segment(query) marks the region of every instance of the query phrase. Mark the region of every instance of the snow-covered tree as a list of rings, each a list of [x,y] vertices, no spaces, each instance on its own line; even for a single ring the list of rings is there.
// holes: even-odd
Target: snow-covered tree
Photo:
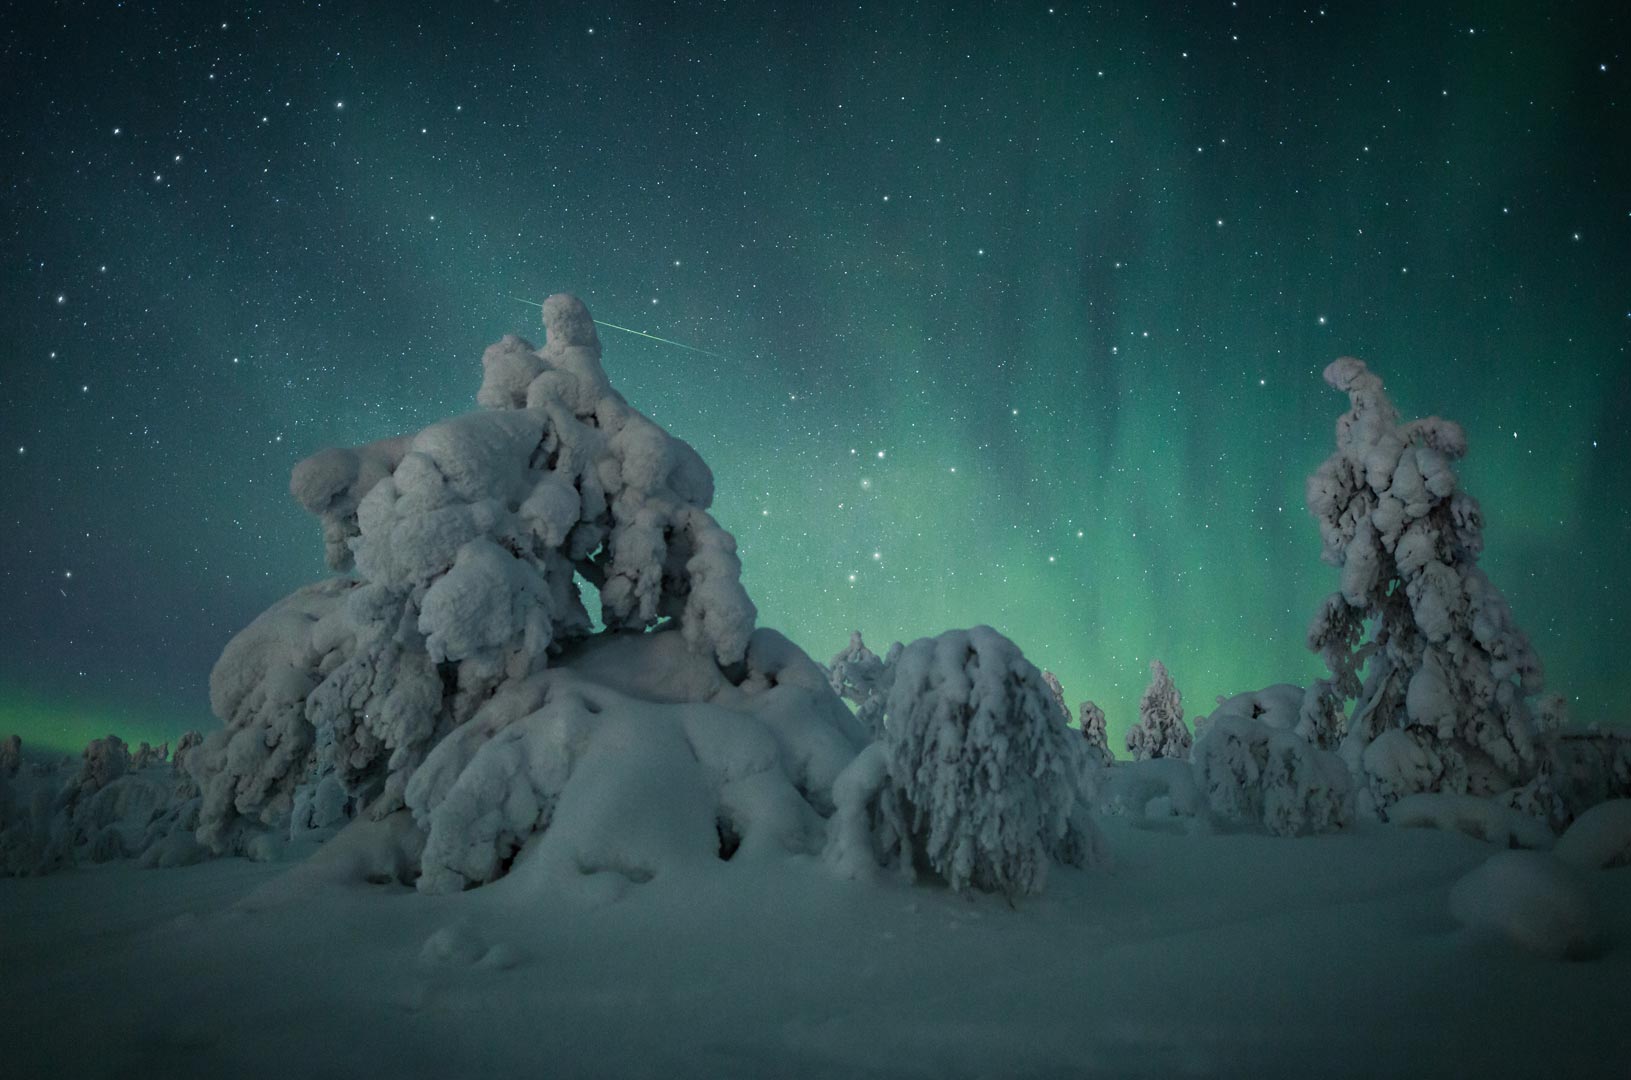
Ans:
[[[1301,687],[1283,684],[1222,699],[1210,716],[1198,718],[1191,760],[1196,785],[1214,819],[1237,825],[1264,829],[1274,835],[1292,836],[1330,831],[1348,824],[1353,812],[1353,781],[1339,755],[1317,746],[1301,734],[1302,706],[1307,696]]]
[[[11,734],[4,739],[0,739],[0,777],[8,777],[16,775],[20,769],[22,761],[22,741],[19,735]]]
[[[901,651],[887,700],[883,742],[890,784],[900,797],[910,833],[906,844],[955,890],[971,888],[1014,896],[1042,890],[1051,861],[1080,865],[1094,854],[1097,840],[1079,793],[1083,748],[1039,673],[1013,642],[987,626],[916,640]]]
[[[863,643],[861,631],[852,631],[849,647],[833,657],[826,669],[832,689],[841,697],[857,705],[856,715],[875,737],[881,732],[884,705],[894,671],[893,666],[902,648],[901,642],[895,642],[882,660]]]
[[[294,467],[290,492],[322,521],[329,563],[356,574],[306,587],[274,606],[229,643],[211,676],[211,704],[226,726],[187,754],[187,766],[204,794],[199,838],[217,848],[231,846],[236,821],[286,822],[296,801],[329,775],[377,817],[401,807],[408,781],[432,746],[475,714],[500,688],[546,668],[555,655],[591,630],[576,584],[580,578],[597,589],[607,628],[639,630],[671,617],[694,649],[727,666],[742,660],[755,624],[755,608],[740,585],[735,540],[708,515],[714,478],[695,451],[625,403],[603,372],[594,321],[577,298],[555,294],[542,304],[547,344],[540,350],[513,334],[486,349],[479,410],[432,425],[417,434],[315,454]]]
[[[1359,360],[1343,357],[1325,369],[1325,382],[1348,395],[1352,407],[1336,424],[1336,450],[1307,481],[1307,503],[1321,530],[1324,561],[1341,569],[1341,589],[1325,600],[1310,626],[1308,644],[1324,658],[1332,678],[1310,688],[1310,735],[1329,740],[1330,698],[1356,698],[1342,746],[1349,767],[1366,777],[1371,808],[1382,813],[1394,799],[1419,791],[1467,792],[1481,796],[1525,785],[1538,771],[1532,698],[1542,689],[1542,667],[1501,594],[1476,564],[1483,547],[1481,508],[1459,485],[1452,463],[1467,450],[1461,427],[1436,417],[1402,423],[1379,378]]]
[[[1159,758],[1188,759],[1192,739],[1190,732],[1184,723],[1181,696],[1164,665],[1158,660],[1152,660],[1150,666],[1152,678],[1140,701],[1138,722],[1128,730],[1126,737],[1127,748],[1135,761]]]
[[[1105,712],[1092,701],[1084,701],[1080,704],[1079,715],[1080,727],[1090,760],[1096,763],[1109,766],[1115,759],[1108,745]]]

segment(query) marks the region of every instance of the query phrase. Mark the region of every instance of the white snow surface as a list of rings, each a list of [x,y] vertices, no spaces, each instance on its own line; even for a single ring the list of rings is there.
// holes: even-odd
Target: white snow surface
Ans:
[[[1525,950],[1549,959],[1578,959],[1590,956],[1601,946],[1601,934],[1588,893],[1576,873],[1549,853],[1528,851],[1500,851],[1454,885],[1449,896],[1450,911],[1466,927],[1493,932]]]
[[[818,857],[770,849],[763,858],[680,865],[640,883],[596,873],[429,896],[399,883],[402,841],[418,834],[400,816],[358,821],[303,862],[252,863],[232,857],[171,871],[143,871],[127,860],[38,878],[0,878],[0,1000],[6,1001],[6,1076],[442,1077],[480,1075],[729,1078],[1221,1077],[1620,1077],[1631,1049],[1622,993],[1631,976],[1631,869],[1599,871],[1579,883],[1609,947],[1584,963],[1555,963],[1458,925],[1448,914],[1453,883],[1484,863],[1490,847],[1460,834],[1368,824],[1308,839],[1156,830],[1115,818],[1100,823],[1110,859],[1094,869],[1054,868],[1046,893],[1017,901],[880,879],[867,886],[835,877]]]

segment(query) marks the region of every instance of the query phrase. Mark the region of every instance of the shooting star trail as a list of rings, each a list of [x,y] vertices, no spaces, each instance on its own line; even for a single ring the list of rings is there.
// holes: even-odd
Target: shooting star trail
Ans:
[[[722,354],[644,332],[625,327],[594,318],[595,325],[616,330],[685,349],[722,360],[730,359]],[[542,303],[512,296],[509,298],[528,305],[542,308]]]

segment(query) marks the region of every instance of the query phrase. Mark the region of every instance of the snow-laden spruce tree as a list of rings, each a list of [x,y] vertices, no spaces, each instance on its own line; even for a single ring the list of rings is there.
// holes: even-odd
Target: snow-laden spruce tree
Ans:
[[[601,366],[596,325],[580,300],[555,294],[542,305],[547,338],[542,350],[512,334],[486,350],[477,411],[355,449],[326,449],[295,466],[289,487],[299,503],[322,520],[329,564],[356,573],[303,588],[270,609],[230,642],[211,675],[212,706],[225,725],[187,755],[204,797],[198,837],[217,849],[232,846],[239,821],[284,824],[298,801],[312,806],[318,784],[331,777],[352,805],[380,817],[403,806],[409,779],[433,746],[467,721],[502,688],[545,669],[562,649],[588,635],[591,622],[577,592],[580,578],[599,591],[602,620],[612,630],[639,630],[671,617],[692,649],[727,667],[743,661],[756,613],[740,582],[734,539],[706,512],[713,495],[713,476],[695,451],[631,407],[611,386]]]
[[[1152,678],[1140,701],[1138,722],[1127,731],[1126,746],[1136,762],[1160,757],[1187,760],[1192,740],[1191,733],[1184,724],[1182,698],[1164,664],[1158,660],[1151,660],[1150,667]]]
[[[908,872],[916,861],[941,876],[955,890],[976,889],[1014,896],[1040,892],[1052,861],[1079,866],[1096,856],[1098,840],[1079,790],[1083,747],[1038,671],[1010,640],[986,626],[913,641],[901,651],[887,699],[882,740],[859,756],[834,787],[841,794],[828,857],[853,870],[863,870],[873,859],[895,857]],[[875,805],[874,831],[868,835],[861,809]]]
[[[1079,713],[1080,728],[1090,760],[1100,765],[1109,766],[1115,761],[1114,756],[1108,745],[1105,712],[1092,701],[1084,701],[1080,704]]]
[[[1351,408],[1336,424],[1336,450],[1307,481],[1307,505],[1321,527],[1324,561],[1341,569],[1341,588],[1326,599],[1310,625],[1308,641],[1330,669],[1331,678],[1310,688],[1308,733],[1321,742],[1328,738],[1333,699],[1356,699],[1342,745],[1344,759],[1365,780],[1371,809],[1382,813],[1398,797],[1427,790],[1485,795],[1519,787],[1534,779],[1538,768],[1531,700],[1542,688],[1542,666],[1500,592],[1476,565],[1483,546],[1480,505],[1460,488],[1452,463],[1466,452],[1466,439],[1458,424],[1435,417],[1402,423],[1379,378],[1357,359],[1343,357],[1325,368],[1325,381],[1349,397]]]
[[[896,641],[889,649],[885,658],[880,658],[865,645],[860,630],[852,631],[849,647],[834,656],[826,668],[830,684],[835,693],[857,706],[856,716],[875,737],[881,732],[884,705],[894,672],[893,666],[904,646]]]

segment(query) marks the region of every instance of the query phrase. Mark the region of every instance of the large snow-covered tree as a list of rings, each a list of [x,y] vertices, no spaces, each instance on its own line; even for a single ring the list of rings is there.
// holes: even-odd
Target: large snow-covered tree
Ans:
[[[355,573],[303,588],[266,612],[229,644],[211,675],[211,704],[226,725],[187,756],[203,794],[199,837],[216,848],[229,846],[236,821],[284,821],[314,785],[331,776],[353,802],[379,817],[403,806],[409,779],[433,746],[474,715],[500,688],[544,669],[561,650],[588,635],[592,623],[579,597],[580,579],[598,590],[603,621],[609,629],[642,629],[671,617],[693,649],[728,667],[742,661],[754,628],[755,609],[741,585],[734,539],[706,512],[713,495],[713,476],[694,450],[627,404],[604,375],[594,320],[581,302],[563,293],[542,304],[547,343],[540,350],[513,334],[486,349],[477,410],[402,437],[316,454],[295,466],[290,487],[297,500],[322,521],[329,563]]]
[[[1538,770],[1532,700],[1542,687],[1542,666],[1502,595],[1476,564],[1483,547],[1483,518],[1477,501],[1460,489],[1453,465],[1467,450],[1461,427],[1437,416],[1403,423],[1377,376],[1357,359],[1343,357],[1325,368],[1325,382],[1349,396],[1351,408],[1336,423],[1336,450],[1307,481],[1307,503],[1321,530],[1324,561],[1341,569],[1341,588],[1326,599],[1310,625],[1308,642],[1329,667],[1330,679],[1316,683],[1304,712],[1307,734],[1320,742],[1331,737],[1332,699],[1356,699],[1341,748],[1350,768],[1366,777],[1371,808],[1380,812],[1399,797],[1424,790],[1492,794],[1530,782]]]
[[[1150,662],[1151,681],[1141,697],[1138,722],[1128,730],[1126,737],[1127,748],[1136,762],[1156,758],[1172,758],[1183,760],[1188,758],[1192,737],[1183,720],[1183,709],[1181,696],[1165,666],[1159,659]]]

